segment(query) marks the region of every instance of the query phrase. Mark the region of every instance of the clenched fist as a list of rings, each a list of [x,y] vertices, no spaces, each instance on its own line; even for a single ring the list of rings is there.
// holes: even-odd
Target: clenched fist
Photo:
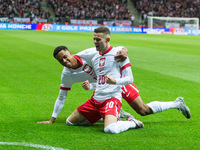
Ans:
[[[111,84],[116,84],[116,80],[110,75],[106,75],[106,83]]]

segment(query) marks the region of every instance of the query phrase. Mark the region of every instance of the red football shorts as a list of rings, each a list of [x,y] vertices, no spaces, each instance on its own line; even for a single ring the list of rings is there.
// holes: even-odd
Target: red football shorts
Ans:
[[[138,89],[135,85],[134,83],[128,85],[122,86],[122,91],[123,89],[122,94],[122,96],[128,103],[129,104],[136,98],[141,95],[139,95],[139,90]]]
[[[77,108],[78,112],[84,116],[90,123],[94,123],[98,121],[101,117],[102,118],[104,119],[106,115],[113,115],[117,117],[118,119],[119,115],[119,112],[122,104],[121,103],[118,99],[114,98],[108,99],[103,102],[97,102],[92,98]]]

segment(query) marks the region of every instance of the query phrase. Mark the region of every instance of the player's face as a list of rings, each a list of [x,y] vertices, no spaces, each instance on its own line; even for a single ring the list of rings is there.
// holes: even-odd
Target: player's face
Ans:
[[[106,37],[105,37],[103,33],[95,33],[94,31],[93,40],[93,41],[96,47],[96,50],[102,52],[106,51],[108,49],[108,45],[107,42],[108,44],[107,40],[108,41]]]
[[[70,51],[62,50],[55,56],[56,58],[60,63],[62,65],[68,68],[73,68],[74,67],[73,63],[74,64],[73,62],[74,58],[71,53]]]

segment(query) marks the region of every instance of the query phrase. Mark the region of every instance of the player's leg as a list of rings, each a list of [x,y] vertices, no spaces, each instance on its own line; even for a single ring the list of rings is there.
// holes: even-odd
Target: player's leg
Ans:
[[[114,134],[123,132],[131,128],[134,128],[143,127],[143,123],[142,122],[135,119],[128,121],[117,121],[119,112],[120,111],[121,103],[120,101],[114,98],[113,99],[107,100],[105,101],[100,110],[101,114],[102,115],[105,115],[105,117],[103,116],[104,120],[104,132],[107,133],[114,133]]]
[[[92,124],[98,121],[101,117],[97,110],[95,102],[93,99],[91,99],[89,100],[80,106],[68,117],[66,121],[67,125],[85,125]]]
[[[164,102],[154,101],[147,104],[144,104],[140,96],[136,97],[138,98],[133,99],[131,103],[128,104],[136,111],[136,112],[142,116],[144,116],[161,112],[165,111],[169,109],[178,109],[185,117],[189,119],[191,116],[190,109],[186,106],[182,97],[178,97],[175,101]]]
[[[132,83],[131,85],[127,85],[122,88],[123,92],[122,95],[123,97],[128,103],[136,112],[142,116],[153,114],[165,111],[169,109],[178,109],[185,117],[189,119],[191,116],[190,109],[186,106],[182,97],[178,97],[175,101],[164,102],[154,101],[147,104],[144,104],[141,98],[138,93],[139,91],[136,86]]]
[[[85,125],[89,124],[89,121],[87,120],[86,119],[83,115],[79,113],[77,109],[67,118],[66,123],[68,125]]]
[[[106,133],[110,133],[115,134],[123,132],[129,130],[127,129],[132,129],[143,128],[144,126],[142,122],[138,120],[137,120],[133,117],[131,117],[133,118],[127,121],[113,121],[117,119],[115,116],[111,115],[106,115],[105,119],[104,132]]]
[[[182,97],[178,97],[175,101],[164,102],[154,101],[147,104],[144,104],[140,96],[139,96],[133,100],[132,101],[129,105],[139,114],[142,116],[144,116],[161,112],[165,111],[169,109],[178,109],[185,117],[189,119],[191,116],[190,109],[186,106]]]
[[[164,102],[154,101],[147,104],[150,107],[154,114],[157,113],[162,112],[169,109],[178,109],[185,117],[189,119],[190,117],[191,119],[191,115],[190,110],[186,104],[184,103],[184,99],[181,97],[177,97],[175,101]]]
[[[129,104],[136,112],[142,116],[147,116],[145,115],[153,114],[153,111],[152,110],[148,105],[144,104],[140,96],[139,96],[134,99],[132,99],[132,102],[129,98],[130,103]]]
[[[132,84],[123,86],[122,88],[123,92],[122,91],[122,96],[127,102],[136,112],[142,116],[149,115],[147,114],[152,114],[153,112],[149,106],[143,103],[143,102],[139,94],[139,90],[138,89],[133,82]],[[128,115],[127,118],[129,117]]]
[[[106,115],[104,121],[104,128],[108,126],[110,124],[116,123],[117,121],[117,117],[113,115]]]

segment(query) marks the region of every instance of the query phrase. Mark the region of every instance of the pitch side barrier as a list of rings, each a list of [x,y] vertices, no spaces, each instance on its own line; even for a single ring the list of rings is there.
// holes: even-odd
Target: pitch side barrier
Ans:
[[[17,23],[0,23],[0,30],[31,30],[50,31],[55,31],[82,32],[93,32],[95,28],[100,27],[98,26],[94,26],[76,25],[69,25],[51,24],[35,24]],[[173,28],[157,28],[139,27],[131,27],[123,26],[125,27],[113,26],[108,26],[111,32],[118,33],[133,33],[152,34],[167,34],[186,35],[200,35],[200,30],[192,29]]]

